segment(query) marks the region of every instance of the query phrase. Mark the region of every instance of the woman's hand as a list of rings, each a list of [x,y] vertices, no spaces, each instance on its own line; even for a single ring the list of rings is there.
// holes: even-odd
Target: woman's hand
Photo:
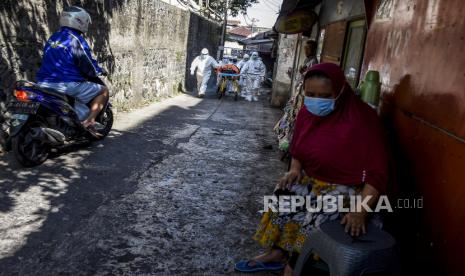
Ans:
[[[292,185],[296,182],[300,181],[302,177],[301,171],[299,170],[291,170],[285,174],[280,180],[276,188],[277,189],[290,189]]]
[[[355,212],[347,213],[343,218],[341,222],[341,224],[345,224],[345,232],[348,233],[353,236],[358,236],[363,233],[364,234],[366,234],[365,220],[366,220],[367,213],[362,211],[363,212]]]
[[[354,212],[348,213],[342,218],[341,224],[345,224],[345,231],[353,236],[358,236],[363,233],[364,235],[366,232],[366,228],[365,223],[367,215],[366,210],[360,210],[360,212]],[[363,188],[361,192],[362,199],[368,196],[370,197],[367,203],[369,207],[374,205],[378,199],[379,193],[376,188],[367,183],[365,183]]]
[[[302,168],[301,164],[297,159],[293,158],[292,157],[290,169],[279,181],[275,189],[275,190],[282,189],[290,189],[291,186],[296,182],[300,181],[302,177]]]

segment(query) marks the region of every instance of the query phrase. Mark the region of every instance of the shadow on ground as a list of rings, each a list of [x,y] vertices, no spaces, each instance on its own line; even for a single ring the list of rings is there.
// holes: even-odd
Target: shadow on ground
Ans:
[[[278,111],[266,109],[267,104],[236,102],[227,97],[221,102],[212,95],[194,104],[188,104],[194,100],[185,96],[184,104],[167,106],[160,114],[140,114],[140,120],[134,124],[134,118],[120,117],[120,123],[105,141],[57,156],[37,168],[25,169],[19,167],[10,154],[0,159],[0,165],[4,168],[0,173],[0,216],[2,223],[0,230],[4,235],[0,248],[0,275],[10,275],[103,274],[107,273],[124,274],[162,274],[169,271],[187,275],[185,268],[197,273],[208,271],[205,275],[231,274],[231,264],[238,259],[257,254],[258,248],[250,239],[258,219],[259,197],[273,189],[274,184],[260,174],[279,175],[284,168],[276,169],[275,151],[262,149],[267,145],[275,143],[270,132]],[[194,169],[196,160],[201,160],[211,175],[232,173],[233,178],[235,170],[234,156],[229,164],[210,164],[206,156],[195,156],[195,145],[204,143],[203,148],[209,154],[215,150],[215,145],[224,150],[238,143],[236,130],[249,136],[241,138],[240,144],[249,148],[255,148],[257,152],[243,153],[253,155],[254,164],[237,165],[241,183],[232,182],[215,188],[216,193],[228,194],[228,190],[248,196],[244,204],[251,205],[230,209],[208,211],[216,218],[227,218],[219,227],[214,220],[211,225],[206,225],[207,233],[198,233],[202,237],[211,236],[216,243],[204,244],[205,248],[198,247],[201,241],[185,240],[187,252],[179,247],[178,252],[170,250],[170,244],[182,245],[182,240],[171,241],[169,229],[176,227],[179,219],[189,219],[192,215],[187,216],[168,201],[164,201],[172,188],[159,183],[164,179],[177,179],[172,175],[178,166],[172,163],[181,158],[180,168]],[[204,267],[195,260],[185,255],[192,253],[192,258],[203,254],[213,260],[220,260],[216,267]],[[182,268],[170,267],[170,261],[180,259],[184,261]],[[159,212],[168,210],[174,215],[156,219]],[[200,189],[199,197],[212,198],[208,191]],[[209,179],[208,175],[193,175],[197,180]],[[189,234],[196,233],[198,225],[193,224],[194,230],[184,229]],[[178,182],[179,189],[188,189],[187,183]],[[156,242],[144,241],[144,237],[157,237]],[[141,224],[145,230],[134,229],[131,224]],[[158,200],[146,202],[144,198],[149,195]],[[147,251],[154,243],[159,248],[155,251]],[[157,185],[141,194],[141,188]],[[225,248],[228,258],[221,255]],[[224,214],[225,210],[231,210],[231,215]],[[147,216],[146,221],[140,222],[141,217]],[[223,185],[211,182],[212,187]],[[163,171],[172,164],[172,170]],[[204,210],[199,209],[199,214],[205,214]],[[234,219],[240,219],[241,223],[235,223]],[[266,167],[269,159],[272,165]],[[153,224],[155,229],[147,230]]]

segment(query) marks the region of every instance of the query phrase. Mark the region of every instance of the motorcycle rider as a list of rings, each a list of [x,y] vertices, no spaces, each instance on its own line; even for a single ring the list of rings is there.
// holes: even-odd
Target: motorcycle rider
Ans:
[[[49,88],[76,98],[75,107],[77,114],[83,125],[94,136],[98,135],[94,127],[96,118],[107,102],[109,98],[109,91],[106,86],[88,81],[89,78],[97,77],[105,72],[92,57],[90,47],[82,35],[88,31],[88,27],[91,22],[91,18],[88,12],[81,7],[71,6],[64,9],[60,18],[60,30],[55,33],[50,37],[45,46],[41,67],[36,76],[39,86],[45,88]],[[90,103],[90,109],[86,104]]]
[[[214,58],[209,55],[209,49],[203,48],[200,55],[196,57],[193,61],[191,65],[190,70],[192,76],[196,70],[198,96],[203,97],[207,89],[208,82],[211,75],[211,71],[219,66],[217,62]]]
[[[258,52],[253,52],[250,58],[241,69],[241,75],[245,75],[246,87],[246,100],[251,101],[258,101],[258,93],[265,76],[266,72],[266,68],[263,62],[259,58]]]

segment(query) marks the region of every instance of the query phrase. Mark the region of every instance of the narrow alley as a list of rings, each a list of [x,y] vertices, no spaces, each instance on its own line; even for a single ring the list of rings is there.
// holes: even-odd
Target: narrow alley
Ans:
[[[299,276],[464,275],[465,183],[465,54],[465,4],[459,0],[44,0],[4,1],[0,1],[0,276],[164,276],[217,275]]]
[[[119,115],[112,133],[106,141],[56,156],[39,167],[28,169],[19,167],[10,155],[1,158],[0,164],[8,169],[0,171],[1,206],[0,275],[219,275],[231,273],[235,261],[252,256],[259,248],[251,239],[259,220],[263,194],[272,191],[278,178],[285,170],[284,163],[279,161],[271,129],[279,114],[279,110],[269,108],[264,96],[259,103],[234,102],[230,97],[220,100],[213,96],[200,100],[188,95],[182,95],[132,112]]]

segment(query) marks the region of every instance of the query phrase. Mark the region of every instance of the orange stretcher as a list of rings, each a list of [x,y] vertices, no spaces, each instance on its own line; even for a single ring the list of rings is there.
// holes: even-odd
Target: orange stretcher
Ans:
[[[237,100],[239,95],[240,89],[238,81],[240,77],[240,70],[236,65],[232,64],[226,64],[217,68],[217,72],[220,78],[217,91],[218,97],[220,99],[226,94],[228,86],[228,83],[231,82],[231,87],[234,94],[234,100],[238,101]]]

